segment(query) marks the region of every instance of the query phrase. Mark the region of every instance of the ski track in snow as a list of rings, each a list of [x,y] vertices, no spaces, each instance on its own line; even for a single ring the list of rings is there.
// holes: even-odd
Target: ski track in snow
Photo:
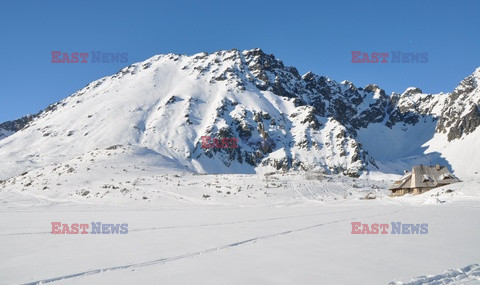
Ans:
[[[266,235],[255,237],[221,246],[199,251],[187,253],[167,258],[161,258],[154,260],[138,263],[117,266],[99,269],[95,269],[87,271],[71,274],[25,283],[25,285],[50,283],[67,279],[75,278],[117,270],[121,270],[144,267],[148,266],[165,264],[171,262],[184,259],[196,257],[205,254],[213,253],[219,251],[224,250],[243,245],[252,244],[259,241],[305,231],[324,226],[338,223],[346,221],[357,220],[361,218],[377,217],[382,216],[395,214],[406,209],[399,209],[385,213],[359,217],[347,218],[313,225]]]

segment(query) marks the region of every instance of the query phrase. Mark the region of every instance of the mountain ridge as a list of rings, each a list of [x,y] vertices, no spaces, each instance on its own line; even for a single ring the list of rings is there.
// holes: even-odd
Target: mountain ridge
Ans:
[[[373,171],[397,173],[415,163],[443,163],[463,175],[464,167],[453,166],[440,149],[468,137],[478,137],[479,113],[479,97],[480,68],[463,80],[452,93],[424,94],[416,87],[407,88],[402,94],[393,93],[389,96],[378,85],[370,84],[363,88],[346,81],[340,82],[309,72],[301,76],[295,67],[285,66],[282,61],[257,49],[243,51],[233,50],[219,51],[211,54],[201,53],[190,56],[173,54],[159,55],[123,68],[115,74],[94,81],[65,99],[53,104],[3,135],[0,128],[0,159],[9,162],[3,178],[18,174],[26,170],[61,161],[92,150],[120,144],[144,147],[186,165],[193,171],[201,173],[246,173],[281,170],[309,170],[357,176]],[[240,138],[239,149],[202,149],[200,139],[204,135]],[[399,155],[379,153],[385,147],[375,142],[383,139],[395,145]],[[408,140],[415,147],[404,146]],[[11,126],[12,121],[0,126]]]

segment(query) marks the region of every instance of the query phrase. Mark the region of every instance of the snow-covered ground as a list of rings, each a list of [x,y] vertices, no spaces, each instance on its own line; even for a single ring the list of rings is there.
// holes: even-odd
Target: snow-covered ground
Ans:
[[[139,156],[140,150],[133,150],[139,162],[123,158],[116,164],[109,160],[102,165],[102,156],[108,157],[108,153],[94,152],[95,165],[82,165],[83,158],[76,158],[69,162],[34,170],[0,184],[0,284],[14,284],[36,282],[66,284],[386,284],[451,284],[480,284],[479,264],[480,260],[480,182],[472,180],[436,189],[417,196],[387,197],[390,180],[378,174],[358,179],[314,173],[272,173],[264,175],[198,175],[169,165],[167,173],[149,157],[149,152]],[[95,222],[118,224],[128,223],[128,234],[51,234],[52,222],[89,224]],[[352,222],[390,224],[388,234],[352,234]],[[391,222],[406,224],[428,224],[428,234],[391,234]],[[377,197],[372,200],[360,199],[371,192]],[[118,154],[128,156],[130,151]],[[120,148],[108,151],[120,152]]]

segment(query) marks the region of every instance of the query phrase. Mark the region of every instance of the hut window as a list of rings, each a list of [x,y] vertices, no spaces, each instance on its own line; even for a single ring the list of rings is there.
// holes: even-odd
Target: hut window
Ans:
[[[422,177],[422,182],[425,182],[432,181],[431,176],[430,178],[427,174],[423,174]]]
[[[443,173],[440,177],[441,180],[452,179],[453,179],[453,176],[449,173]]]

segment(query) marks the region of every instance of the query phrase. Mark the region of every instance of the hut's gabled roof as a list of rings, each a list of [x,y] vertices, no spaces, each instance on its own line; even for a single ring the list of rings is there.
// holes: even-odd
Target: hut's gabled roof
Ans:
[[[459,182],[459,179],[455,177],[452,173],[450,173],[446,166],[425,166],[421,165],[419,166],[415,166],[412,168],[412,172],[408,172],[399,180],[395,181],[393,185],[390,188],[390,190],[398,189],[413,188],[431,188],[449,184]]]
[[[404,176],[400,179],[394,182],[394,183],[390,188],[390,190],[395,189],[410,188],[412,172],[406,172]]]

